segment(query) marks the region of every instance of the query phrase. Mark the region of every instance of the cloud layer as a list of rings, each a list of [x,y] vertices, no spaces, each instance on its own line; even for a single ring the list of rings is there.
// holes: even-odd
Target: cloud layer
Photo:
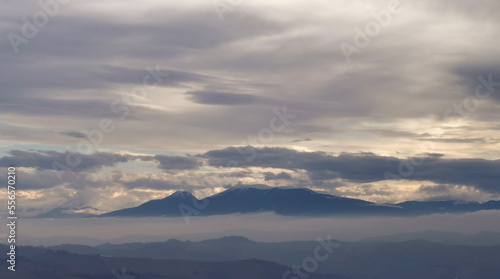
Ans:
[[[176,190],[189,190],[200,196],[209,195],[235,184],[266,184],[273,186],[306,187],[335,194],[383,202],[444,197],[479,200],[498,198],[500,155],[500,73],[498,1],[400,1],[401,12],[387,14],[391,1],[318,1],[313,5],[307,1],[246,1],[226,12],[221,20],[210,1],[160,2],[87,1],[61,3],[44,24],[34,24],[34,16],[48,11],[37,2],[23,0],[10,3],[1,10],[0,65],[0,166],[17,165],[25,188],[21,198],[29,200],[35,211],[66,204],[88,205],[106,211],[165,196]],[[356,48],[348,60],[340,47],[344,42]],[[284,107],[295,117],[289,119],[278,113]],[[91,145],[88,153],[78,148]]]

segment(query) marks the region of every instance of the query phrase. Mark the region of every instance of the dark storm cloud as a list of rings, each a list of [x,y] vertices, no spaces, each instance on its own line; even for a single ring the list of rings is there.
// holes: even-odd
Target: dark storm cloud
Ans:
[[[137,158],[133,156],[109,153],[95,153],[90,155],[77,153],[50,151],[32,151],[12,150],[8,152],[9,155],[0,158],[0,166],[6,167],[7,166],[13,165],[17,167],[23,167],[34,168],[38,170],[50,170],[54,169],[54,162],[66,165],[68,161],[71,162],[75,162],[75,166],[70,169],[75,172],[96,169],[105,166],[112,166],[121,162],[126,162]],[[80,162],[77,165],[76,162]]]
[[[110,185],[107,181],[95,180],[87,175],[92,173],[72,172],[66,172],[61,178],[56,175],[54,171],[46,169],[38,170],[36,172],[20,170],[17,170],[17,177],[19,185],[22,185],[22,190],[45,190],[50,189],[49,192],[60,191],[65,191],[69,189],[80,190],[87,188],[101,189]],[[6,173],[0,173],[0,179],[6,179]],[[59,186],[58,190],[53,188]]]
[[[258,103],[266,103],[266,98],[261,97],[248,94],[239,94],[223,92],[199,91],[186,93],[190,96],[189,99],[196,103],[210,105],[248,105]]]
[[[123,163],[136,160],[147,161],[154,161],[159,163],[159,168],[167,171],[197,169],[201,164],[199,158],[195,157],[169,156],[164,155],[148,156],[139,156],[100,152],[91,154],[86,154],[71,152],[43,151],[34,151],[10,150],[6,156],[0,158],[0,166],[6,167],[12,165],[19,167],[25,167],[34,168],[38,170],[50,170],[54,169],[53,163],[57,162],[61,164],[70,166],[71,172],[77,172],[91,170],[100,168],[104,166],[113,166],[119,163]],[[71,167],[71,162],[79,162],[75,167]]]
[[[292,175],[288,174],[290,173],[283,172],[276,174],[275,174],[271,172],[267,172],[265,173],[264,174],[264,179],[265,181],[276,180],[292,180]]]
[[[201,164],[198,158],[194,157],[171,156],[160,155],[156,155],[153,159],[159,162],[159,168],[166,171],[181,170],[190,170],[197,169]]]
[[[17,170],[17,176],[18,182],[22,187],[23,190],[32,190],[49,189],[62,183],[54,173],[53,171],[49,170],[40,170],[34,173],[20,170]],[[68,173],[64,178],[64,182],[68,183],[70,187],[72,182],[76,181],[82,178],[75,173]],[[5,180],[7,179],[7,172],[0,172],[0,179]]]
[[[490,62],[485,62],[481,64],[476,63],[458,64],[452,70],[452,72],[461,79],[461,84],[468,88],[469,95],[474,96],[478,96],[482,99],[492,99],[500,102],[500,64],[493,64]],[[482,86],[478,93],[476,91],[478,86]],[[484,98],[481,96],[488,96]]]
[[[394,157],[381,156],[371,153],[343,153],[333,156],[323,152],[300,152],[285,148],[255,148],[255,157],[251,159],[245,151],[249,148],[230,147],[222,150],[214,150],[207,152],[203,155],[211,166],[220,167],[234,166],[236,161],[240,167],[252,167],[273,168],[295,170],[306,170],[313,180],[345,179],[355,182],[373,182],[387,180],[386,173],[389,172],[403,178],[419,181],[432,181],[438,183],[473,186],[491,192],[500,192],[500,160],[470,159],[445,159],[439,156],[431,155],[419,157],[414,157],[404,160]]]
[[[61,134],[71,137],[76,138],[86,138],[86,135],[85,134],[80,132],[71,131],[69,132],[62,132]]]
[[[239,171],[235,172],[232,172],[228,173],[220,174],[220,176],[229,177],[234,177],[239,178],[250,177],[254,174],[253,173],[252,171]]]
[[[148,68],[140,69],[112,66],[101,66],[97,75],[101,78],[109,82],[113,82],[121,84],[126,83],[134,84],[141,83],[145,76],[155,72],[156,68],[148,65]],[[214,79],[213,77],[203,75],[194,73],[178,71],[164,68],[158,65],[160,77],[162,82],[158,82],[158,86],[179,86],[183,83],[204,83]],[[155,82],[153,75],[150,81],[147,82],[151,84]]]
[[[298,139],[291,141],[294,143],[301,142],[312,141],[312,139],[310,138],[306,138],[302,139]]]

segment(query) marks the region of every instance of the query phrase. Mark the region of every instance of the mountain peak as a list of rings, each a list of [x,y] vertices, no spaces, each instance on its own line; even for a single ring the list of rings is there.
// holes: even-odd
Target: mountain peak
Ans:
[[[194,196],[191,192],[185,191],[176,191],[176,192],[166,198],[172,198],[174,197],[186,199],[189,198],[194,198]]]
[[[500,203],[456,203],[452,201],[444,202],[408,202],[397,204],[377,204],[367,201],[343,197],[338,197],[305,188],[271,187],[262,187],[262,185],[247,185],[239,184],[231,188],[212,196],[199,200],[188,191],[179,191],[161,200],[153,200],[134,208],[124,209],[108,213],[100,216],[130,216],[134,217],[153,216],[166,216],[177,217],[182,216],[183,212],[180,206],[185,204],[190,206],[195,201],[200,201],[205,205],[199,215],[204,216],[234,214],[241,214],[271,212],[278,215],[289,216],[414,216],[442,213],[448,213],[473,212],[481,210],[500,210]]]

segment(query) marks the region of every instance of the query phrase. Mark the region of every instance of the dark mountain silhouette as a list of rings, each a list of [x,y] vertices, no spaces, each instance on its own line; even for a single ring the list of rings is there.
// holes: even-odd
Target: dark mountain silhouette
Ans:
[[[271,262],[256,259],[236,260],[216,262],[204,262],[188,260],[165,260],[142,258],[124,258],[99,255],[79,255],[60,250],[47,249],[35,247],[18,247],[19,257],[17,261],[17,269],[15,274],[6,268],[0,269],[0,278],[27,279],[149,279],[258,279],[283,278],[283,275],[290,267]],[[349,279],[349,277],[314,273],[309,273],[309,279]],[[0,259],[5,263],[7,255],[2,255]],[[0,245],[3,251],[7,251],[7,246]]]
[[[71,208],[63,207],[55,208],[45,213],[36,216],[36,218],[72,218],[79,217],[83,218],[95,216],[95,215],[88,213],[75,213],[82,210],[87,210],[89,209],[94,210],[98,210],[89,206],[85,206],[83,207]]]
[[[157,216],[181,216],[181,212],[179,206],[183,204],[193,206],[193,202],[199,202],[199,200],[189,192],[181,192],[179,191],[163,199],[159,200],[153,200],[145,203],[137,207],[125,209],[120,210],[105,214],[100,216],[132,216],[136,217]]]
[[[419,202],[413,201],[396,204],[377,204],[357,199],[353,199],[318,193],[308,189],[296,188],[274,188],[262,189],[250,187],[236,187],[207,198],[199,200],[188,192],[177,192],[170,196],[160,200],[153,200],[136,207],[114,211],[100,216],[105,217],[129,217],[162,216],[178,217],[195,212],[195,215],[204,216],[243,213],[273,212],[277,214],[287,216],[381,216],[385,215],[402,216],[423,215],[437,213],[457,213],[472,212],[482,210],[500,210],[500,201],[492,201],[485,203],[446,201],[439,201]]]
[[[496,232],[486,231],[474,234],[463,234],[454,232],[432,231],[422,231],[418,232],[401,233],[368,238],[361,240],[368,242],[378,241],[379,242],[402,242],[414,240],[421,240],[445,244],[454,245],[481,246],[500,246],[500,233]]]
[[[53,269],[59,271],[84,273],[103,267],[119,269],[124,266],[129,270],[138,274],[149,271],[159,274],[172,276],[167,278],[199,278],[239,278],[232,271],[247,272],[251,265],[259,270],[268,270],[268,278],[281,278],[285,267],[289,268],[293,265],[300,265],[307,257],[314,257],[317,247],[324,247],[317,241],[267,242],[257,242],[241,237],[233,236],[195,242],[173,240],[151,243],[105,244],[93,247],[67,245],[54,247],[48,247],[52,252],[45,254],[45,249],[35,249],[38,257],[31,257],[32,252],[27,251],[22,247],[18,253],[45,268],[47,261],[60,262],[64,267]],[[333,278],[343,274],[344,278],[363,279],[383,278],[388,279],[411,279],[500,278],[500,246],[479,246],[447,245],[417,240],[399,242],[344,242],[326,241],[322,243],[340,243],[329,251],[320,248],[319,255],[329,255],[322,261],[318,261],[317,273],[332,274]],[[66,249],[72,252],[84,254],[80,258],[76,255],[54,251],[60,249]],[[200,272],[189,274],[187,270],[191,268]],[[19,262],[23,269],[27,269],[26,264]],[[108,256],[105,258],[97,258],[98,254]],[[63,256],[57,261],[57,253]],[[263,278],[260,273],[254,278]],[[152,276],[143,278],[165,278]],[[287,279],[295,278],[290,275]]]

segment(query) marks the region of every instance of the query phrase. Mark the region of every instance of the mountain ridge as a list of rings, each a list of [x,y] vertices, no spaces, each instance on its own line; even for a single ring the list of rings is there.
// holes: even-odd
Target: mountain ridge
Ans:
[[[316,192],[306,188],[291,188],[273,187],[265,188],[240,185],[237,187],[233,187],[209,197],[198,199],[192,193],[185,191],[178,191],[162,199],[151,200],[135,207],[121,209],[99,215],[78,215],[72,217],[183,217],[187,215],[206,216],[234,214],[244,214],[268,212],[273,212],[278,215],[287,216],[344,216],[348,217],[361,216],[416,216],[440,213],[464,213],[485,210],[500,210],[500,201],[489,201],[484,203],[457,201],[408,201],[395,204],[379,204],[363,200],[336,196]],[[61,216],[45,214],[37,216],[39,218],[57,218]],[[64,214],[62,218],[71,218],[71,214]]]
[[[183,206],[195,210],[199,216],[203,216],[273,212],[279,215],[288,216],[376,216],[384,215],[407,216],[425,215],[436,213],[458,213],[473,212],[481,210],[500,210],[500,201],[491,201],[484,203],[452,201],[431,201],[427,202],[411,201],[394,204],[379,204],[357,199],[341,197],[320,193],[304,188],[266,188],[242,187],[232,187],[227,190],[209,197],[199,199],[187,192],[177,192],[163,199],[150,201],[133,208],[123,209],[100,215],[100,217],[140,217],[144,213],[143,208],[148,208],[152,209],[152,214],[146,216],[159,216],[178,217],[183,216],[179,206]],[[168,204],[168,207],[155,206]]]

